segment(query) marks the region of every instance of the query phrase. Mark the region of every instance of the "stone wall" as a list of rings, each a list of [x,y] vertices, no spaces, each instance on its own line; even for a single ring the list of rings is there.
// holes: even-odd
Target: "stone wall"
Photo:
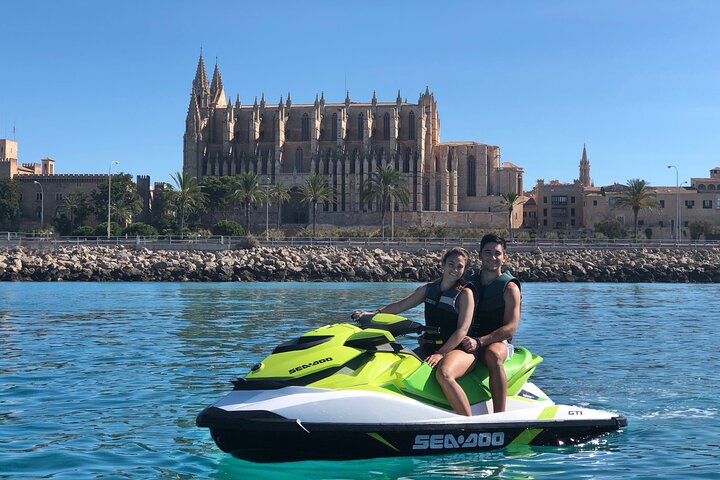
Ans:
[[[0,280],[7,281],[311,281],[428,281],[438,277],[441,252],[421,249],[415,252],[384,251],[376,249],[321,247],[271,248],[260,247],[244,250],[229,250],[218,252],[136,250],[124,247],[98,247],[76,246],[47,251],[27,249],[22,247],[0,248]],[[511,253],[507,266],[523,281],[566,282],[695,282],[709,283],[720,282],[720,248],[694,250],[657,249],[609,250],[570,250],[563,252],[543,252],[538,249],[533,252]],[[472,266],[478,253],[473,251]]]

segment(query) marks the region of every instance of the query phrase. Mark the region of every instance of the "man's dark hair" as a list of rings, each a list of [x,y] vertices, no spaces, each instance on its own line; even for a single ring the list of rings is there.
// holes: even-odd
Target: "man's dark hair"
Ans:
[[[480,244],[480,249],[481,253],[486,244],[491,243],[496,243],[502,246],[504,252],[507,251],[505,239],[495,234],[487,234],[482,237]]]

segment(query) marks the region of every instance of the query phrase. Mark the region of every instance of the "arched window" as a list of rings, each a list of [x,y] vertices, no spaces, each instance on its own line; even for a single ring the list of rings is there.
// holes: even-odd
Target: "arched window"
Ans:
[[[467,160],[467,196],[476,196],[476,161],[475,157],[471,155]]]
[[[404,153],[403,164],[403,171],[404,173],[408,173],[410,168],[410,149],[406,148]]]
[[[301,138],[304,142],[310,139],[309,121],[309,117],[307,113],[304,113],[302,119]]]
[[[356,163],[358,159],[358,153],[357,149],[354,149],[354,150],[351,157],[350,164],[350,173],[355,175],[356,171]]]
[[[301,148],[297,148],[295,156],[295,170],[298,174],[299,173],[303,171],[303,152]]]
[[[332,124],[331,128],[332,136],[331,140],[335,141],[337,140],[338,132],[338,126],[337,124],[338,120],[337,113],[333,113],[332,118]]]
[[[364,128],[364,114],[360,113],[358,117],[358,121],[357,138],[359,140],[363,140]]]
[[[448,152],[447,164],[446,168],[448,172],[452,172],[452,161],[453,159],[452,150],[451,148]]]
[[[385,113],[383,119],[383,136],[384,140],[389,140],[390,138],[390,118],[389,113]]]
[[[434,169],[436,173],[439,173],[440,171],[440,162],[438,157],[435,157],[435,162]]]
[[[714,191],[716,190],[716,186],[713,184],[709,184],[707,188],[708,190],[712,190]]]
[[[417,150],[414,155],[413,164],[413,172],[416,173],[418,172],[418,160],[419,156]]]
[[[440,212],[441,208],[441,183],[439,179],[437,179],[435,183],[435,210]]]
[[[703,184],[698,184],[697,189],[698,190],[705,190],[706,188],[707,187]]]
[[[415,140],[415,116],[414,112],[410,112],[408,119],[409,135],[409,139],[411,140]]]
[[[430,182],[429,178],[424,179],[423,194],[423,210],[428,211],[430,208]]]

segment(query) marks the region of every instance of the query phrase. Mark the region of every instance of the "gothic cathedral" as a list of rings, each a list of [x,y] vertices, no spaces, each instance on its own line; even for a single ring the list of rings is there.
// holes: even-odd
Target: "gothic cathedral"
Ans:
[[[313,172],[325,176],[332,190],[332,200],[319,209],[318,223],[337,225],[379,225],[378,206],[361,202],[363,186],[374,170],[387,163],[400,171],[407,182],[410,198],[408,205],[395,205],[395,217],[400,225],[427,224],[493,226],[507,224],[507,215],[497,215],[498,196],[508,192],[522,193],[522,169],[508,162],[500,166],[500,147],[473,142],[440,142],[440,123],[436,99],[427,87],[415,103],[409,103],[398,94],[395,102],[379,102],[374,93],[370,102],[352,102],[348,92],[343,103],[327,103],[322,93],[310,104],[293,104],[289,95],[274,105],[267,103],[263,95],[251,105],[242,105],[238,94],[234,103],[226,95],[217,63],[210,83],[201,54],[193,82],[184,136],[183,171],[201,180],[207,176],[230,176],[252,171],[267,183],[280,182],[291,191],[292,198],[283,210],[282,223],[308,223],[308,208],[299,202],[299,189]]]

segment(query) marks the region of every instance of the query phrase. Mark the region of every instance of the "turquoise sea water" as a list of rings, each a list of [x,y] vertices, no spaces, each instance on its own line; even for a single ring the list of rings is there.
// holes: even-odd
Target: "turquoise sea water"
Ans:
[[[483,453],[343,462],[303,462],[269,465],[240,461],[218,451],[206,430],[193,426],[197,412],[230,389],[229,380],[244,373],[281,341],[323,324],[345,320],[352,309],[375,307],[412,291],[414,284],[300,284],[0,283],[0,478],[106,479],[251,479],[260,478],[367,479],[476,478],[530,479],[581,478],[605,479],[634,478],[720,478],[720,425],[718,329],[720,285],[525,284],[521,327],[515,341],[545,358],[533,378],[555,401],[621,412],[630,420],[628,428],[577,448],[530,448]]]

